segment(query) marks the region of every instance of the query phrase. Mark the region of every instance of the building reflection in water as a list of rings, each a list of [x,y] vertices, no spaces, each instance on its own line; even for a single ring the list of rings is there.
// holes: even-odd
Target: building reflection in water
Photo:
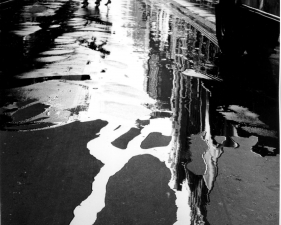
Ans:
[[[192,213],[192,224],[207,224],[206,217],[206,206],[209,193],[212,189],[217,172],[217,167],[216,162],[222,151],[221,149],[213,139],[209,123],[209,104],[210,92],[204,85],[204,80],[196,77],[188,76],[182,72],[190,69],[207,77],[217,77],[218,71],[216,65],[216,56],[218,49],[215,44],[184,20],[171,15],[168,11],[152,6],[145,14],[149,22],[149,55],[147,75],[147,91],[150,97],[157,100],[157,108],[152,116],[157,117],[170,116],[173,121],[173,148],[170,155],[171,169],[173,171],[172,178],[174,189],[179,190],[186,187],[182,184],[187,182],[191,193],[190,198],[185,201],[189,203]],[[192,161],[192,156],[190,150],[190,135],[202,133],[202,141],[206,143],[203,156],[206,166],[206,170],[204,174],[200,175],[196,175],[185,166]],[[173,114],[163,114],[168,111]],[[147,10],[149,7],[142,7]]]
[[[168,13],[163,10],[153,10],[151,14],[150,23],[149,41],[150,54],[149,52],[148,68],[147,91],[150,97],[158,101],[158,106],[161,111],[170,110],[170,101],[172,86],[172,71],[171,67],[172,61],[170,56],[169,47],[169,41],[170,33],[169,35],[170,26],[169,22],[170,16]]]
[[[204,83],[200,78],[188,77],[175,69],[174,78],[174,86],[172,98],[173,121],[174,131],[173,137],[174,145],[174,148],[170,159],[174,161],[174,177],[175,187],[177,190],[181,190],[181,186],[184,180],[187,179],[191,193],[189,201],[192,213],[192,224],[203,224],[208,222],[205,221],[206,215],[206,205],[208,201],[208,195],[213,187],[217,172],[217,161],[222,152],[222,146],[216,143],[211,134],[209,112],[209,100],[210,94],[209,90],[204,87]],[[195,148],[201,148],[205,145],[207,149],[195,149],[203,153],[202,156],[206,166],[205,174],[197,175],[188,169],[188,165],[193,159],[192,153],[190,150],[191,142],[190,144],[191,136],[195,134],[201,134],[202,138],[201,141],[203,141],[207,144],[203,145],[199,143],[194,143]]]
[[[168,117],[172,119],[173,128],[172,141],[172,148],[170,154],[170,159],[172,175],[172,183],[175,190],[182,190],[187,182],[190,193],[189,199],[185,199],[191,210],[191,224],[208,224],[206,207],[208,203],[210,194],[213,188],[218,171],[217,162],[223,151],[223,147],[237,148],[238,144],[231,138],[239,135],[235,125],[230,121],[226,120],[217,110],[219,102],[212,98],[212,87],[220,82],[218,62],[217,61],[219,49],[215,40],[208,36],[208,32],[204,32],[203,28],[196,27],[186,17],[185,19],[179,18],[164,8],[160,8],[153,4],[149,5],[142,2],[140,7],[142,10],[139,16],[140,24],[145,22],[146,37],[149,42],[145,44],[149,49],[148,55],[146,89],[148,95],[157,101],[152,117]],[[203,165],[203,173],[198,173],[188,166],[196,161],[201,160]],[[199,136],[196,141],[192,140],[194,136]],[[194,157],[199,151],[200,157]]]

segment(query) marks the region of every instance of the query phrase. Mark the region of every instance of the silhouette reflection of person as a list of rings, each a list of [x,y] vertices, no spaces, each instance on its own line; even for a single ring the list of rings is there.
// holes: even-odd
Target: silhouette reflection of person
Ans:
[[[95,7],[93,12],[93,16],[96,18],[99,18],[100,20],[100,9],[97,7]]]
[[[95,4],[97,5],[95,6],[99,6],[101,1],[103,0],[96,0]],[[105,3],[106,6],[111,3],[111,0],[108,0],[106,4]]]
[[[82,4],[82,8],[85,8],[89,5],[88,0],[83,0]]]

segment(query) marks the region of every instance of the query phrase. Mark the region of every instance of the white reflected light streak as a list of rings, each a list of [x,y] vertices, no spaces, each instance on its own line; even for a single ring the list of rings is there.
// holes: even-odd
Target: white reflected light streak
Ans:
[[[109,178],[122,169],[131,158],[138,155],[149,154],[157,158],[162,162],[164,162],[170,170],[170,164],[168,160],[172,142],[170,142],[170,146],[147,149],[141,149],[140,146],[142,141],[152,132],[160,132],[164,135],[169,136],[171,135],[171,120],[167,119],[156,119],[150,120],[150,124],[143,128],[140,135],[133,139],[128,145],[127,150],[121,150],[111,145],[111,142],[129,130],[131,127],[121,127],[115,130],[119,123],[114,122],[110,122],[106,127],[101,130],[99,137],[89,142],[87,146],[92,155],[104,163],[104,165],[99,173],[95,178],[92,188],[92,194],[73,211],[75,216],[70,225],[92,225],[96,221],[98,212],[100,212],[105,206],[106,186]],[[176,204],[178,208],[177,217],[178,221],[174,224],[189,224],[190,220],[190,210],[188,205],[189,191],[187,184],[183,184],[183,191],[175,191],[176,197]],[[169,185],[172,189],[170,181]]]
[[[91,225],[95,223],[98,214],[105,206],[106,188],[109,178],[121,170],[132,157],[145,154],[149,154],[157,158],[162,162],[170,169],[172,178],[172,165],[169,161],[169,155],[173,144],[172,140],[168,146],[148,149],[141,149],[140,147],[143,140],[152,132],[159,132],[166,136],[172,136],[172,123],[170,119],[166,118],[151,119],[149,124],[144,127],[139,135],[129,142],[126,150],[122,150],[112,145],[111,142],[130,130],[132,127],[136,127],[136,120],[150,119],[151,110],[144,106],[144,104],[154,104],[155,100],[149,98],[148,94],[143,91],[143,83],[145,71],[142,60],[146,60],[145,56],[141,61],[138,55],[132,53],[134,50],[132,38],[127,36],[126,28],[120,29],[124,21],[122,18],[124,17],[122,8],[130,0],[125,0],[111,5],[110,14],[115,18],[112,29],[114,35],[109,38],[109,42],[111,53],[106,59],[96,58],[99,63],[90,65],[83,71],[91,75],[92,82],[95,82],[95,89],[89,88],[91,98],[88,111],[80,113],[78,120],[85,122],[100,119],[108,122],[107,126],[100,130],[99,136],[88,143],[87,147],[92,155],[104,164],[94,181],[92,185],[92,193],[78,206],[74,209],[74,217],[70,224],[73,225]],[[190,224],[190,209],[188,205],[188,200],[190,192],[187,184],[183,184],[183,191],[176,191],[173,186],[173,177],[168,185],[175,192],[176,198],[175,204],[178,208],[177,213],[177,225],[184,224]],[[126,62],[127,67],[116,68],[108,64],[109,60],[111,62],[115,61],[115,66],[119,62]],[[124,51],[118,55],[114,48],[118,48],[119,45],[124,46]],[[102,68],[107,68],[106,73],[100,73]]]

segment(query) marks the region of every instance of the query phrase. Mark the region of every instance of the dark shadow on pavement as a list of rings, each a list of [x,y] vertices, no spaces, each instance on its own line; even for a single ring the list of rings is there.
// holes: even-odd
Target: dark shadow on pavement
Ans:
[[[174,191],[169,188],[168,184],[171,177],[171,173],[164,163],[159,161],[157,158],[149,155],[134,156],[122,169],[109,179],[105,201],[105,207],[98,215],[95,225],[116,224],[137,224],[170,225],[175,223],[176,219],[176,212],[177,208],[175,204],[175,196]]]
[[[76,122],[53,129],[28,132],[0,132],[1,166],[1,197],[2,223],[12,225],[24,224],[29,225],[39,224],[43,225],[58,224],[69,224],[73,217],[73,210],[84,200],[89,196],[92,191],[92,183],[103,165],[102,163],[90,154],[86,146],[88,142],[98,137],[97,133],[108,123],[105,121],[98,120],[84,123]]]

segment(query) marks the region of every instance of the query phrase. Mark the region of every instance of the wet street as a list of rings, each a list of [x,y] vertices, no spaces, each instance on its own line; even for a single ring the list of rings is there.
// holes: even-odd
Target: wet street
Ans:
[[[171,1],[157,0],[114,0],[107,6],[105,0],[96,8],[95,1],[69,0],[47,0],[37,1],[28,0],[12,9],[1,11],[0,56],[0,139],[1,161],[1,219],[3,225],[162,225],[277,225],[279,220],[279,132],[278,97],[279,59],[276,52],[266,57],[245,54],[241,58],[233,60],[221,55],[215,34],[174,7]]]

